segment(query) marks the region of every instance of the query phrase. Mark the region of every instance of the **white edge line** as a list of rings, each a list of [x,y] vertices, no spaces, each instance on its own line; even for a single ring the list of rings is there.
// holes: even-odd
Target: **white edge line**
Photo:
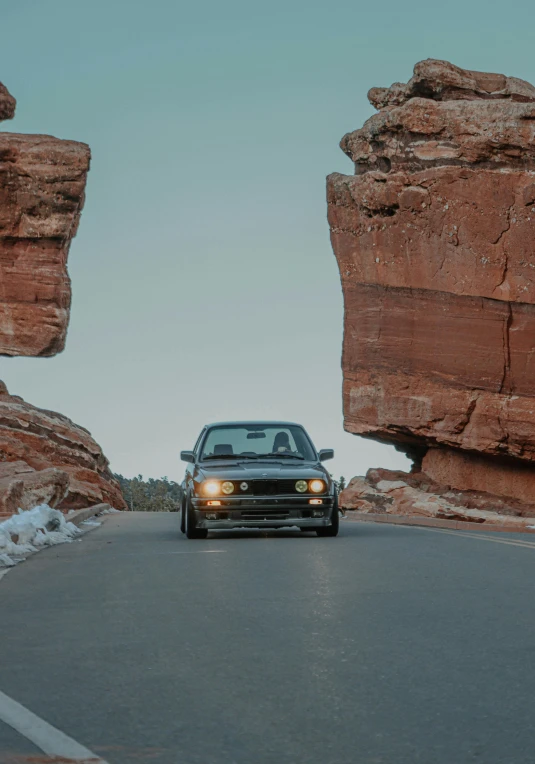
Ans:
[[[107,764],[107,762],[30,711],[23,706],[0,691],[0,719],[30,741],[49,756],[94,764]]]
[[[405,528],[413,528],[411,529],[440,533],[458,537],[488,541],[492,543],[497,543],[535,549],[535,542],[525,541],[521,539],[502,539],[491,536],[485,535],[480,531],[468,531],[437,527],[430,527],[422,525],[408,525],[400,524],[376,523],[380,525],[388,525],[388,527]],[[515,531],[503,531],[504,533],[515,533]],[[502,532],[502,530],[494,533],[497,535]],[[375,521],[368,521],[368,524],[372,524]]]
[[[497,543],[535,549],[535,543],[521,540],[519,539],[503,539],[480,535],[480,532],[475,531],[467,533],[460,530],[452,530],[444,528],[434,528],[422,526],[410,526],[420,530],[435,532],[465,538],[488,541],[492,543]],[[397,527],[409,527],[401,525]]]

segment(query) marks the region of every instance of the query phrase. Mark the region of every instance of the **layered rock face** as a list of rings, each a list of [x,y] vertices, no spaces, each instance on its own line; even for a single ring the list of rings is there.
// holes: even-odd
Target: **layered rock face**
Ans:
[[[339,264],[345,302],[345,326],[343,355],[345,428],[351,432],[393,444],[408,453],[436,481],[462,489],[486,490],[535,502],[535,479],[531,471],[535,454],[535,88],[527,82],[501,75],[466,71],[445,62],[429,60],[417,64],[411,82],[369,91],[369,99],[379,110],[362,128],[343,137],[341,147],[354,163],[355,175],[332,174],[328,180],[329,218],[333,248]]]
[[[0,133],[0,355],[51,356],[63,350],[69,320],[70,284],[66,266],[70,242],[76,232],[84,200],[84,192],[90,157],[89,147],[82,143],[60,140],[49,136]],[[39,409],[8,393],[6,386],[0,381],[0,517],[44,503],[63,509],[75,509],[106,502],[119,509],[127,508],[120,490],[110,471],[107,460],[89,432],[58,413]],[[0,120],[13,118],[16,101],[0,83]]]
[[[0,355],[51,356],[63,350],[68,326],[71,296],[70,283],[67,271],[67,259],[70,243],[76,232],[84,200],[84,192],[91,152],[86,144],[40,135],[21,135],[0,132]],[[0,120],[13,118],[16,101],[0,83]]]
[[[0,121],[14,118],[16,104],[16,100],[2,83],[0,83]]]
[[[533,506],[508,497],[500,497],[487,492],[459,490],[438,483],[422,472],[407,473],[378,469],[368,470],[366,477],[356,477],[352,479],[346,489],[340,494],[339,501],[341,507],[347,510],[354,510],[366,515],[399,515],[469,522],[494,526],[501,525],[513,529],[535,528],[535,519],[533,515]]]
[[[61,509],[76,509],[100,503],[107,503],[118,509],[126,508],[119,486],[109,469],[108,461],[88,431],[61,414],[36,408],[19,397],[9,395],[4,384],[0,382],[0,513],[9,514],[19,508],[28,509],[42,502]]]

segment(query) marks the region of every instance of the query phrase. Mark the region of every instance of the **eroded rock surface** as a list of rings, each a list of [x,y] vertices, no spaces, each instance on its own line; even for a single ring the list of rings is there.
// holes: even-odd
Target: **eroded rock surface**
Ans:
[[[456,520],[478,523],[516,525],[520,528],[527,526],[535,526],[535,504],[494,495],[486,491],[456,490],[433,480],[423,472],[408,473],[377,469],[368,471],[366,477],[354,477],[339,497],[339,505],[346,510],[355,510],[364,514],[386,514],[416,517],[433,517],[441,519]]]
[[[392,443],[420,461],[429,450],[427,470],[453,486],[459,463],[450,454],[464,453],[464,474],[470,472],[470,453],[490,458],[484,469],[520,469],[535,459],[535,88],[527,82],[502,75],[465,71],[446,62],[430,60],[417,64],[411,82],[369,91],[370,101],[381,110],[360,129],[343,137],[341,147],[354,163],[355,175],[332,174],[328,180],[329,218],[333,248],[339,264],[345,303],[345,324],[343,358],[345,427],[348,431]],[[495,480],[514,497],[519,480]],[[484,467],[477,467],[479,476],[470,487],[481,488]],[[448,459],[434,452],[446,446]]]
[[[453,100],[465,100],[492,99],[511,100],[519,102],[535,102],[535,87],[526,81],[504,75],[465,70],[445,61],[429,59],[415,64],[413,77],[406,83],[395,83],[389,88],[372,88],[368,94],[369,101],[378,109],[402,104],[413,98],[420,97],[442,101]]]
[[[40,135],[23,135],[0,132],[0,355],[52,356],[64,349],[70,310],[71,294],[67,263],[70,242],[76,233],[84,200],[84,192],[90,159],[90,150],[86,144]],[[15,100],[0,83],[0,120],[11,118],[14,114]]]
[[[84,199],[84,192],[90,157],[89,147],[84,144],[41,135],[24,135],[0,133],[0,355],[52,356],[63,349],[69,320],[70,298],[70,283],[66,267],[70,241],[76,232]],[[0,517],[44,503],[62,509],[75,509],[106,502],[119,509],[126,508],[120,489],[110,472],[107,460],[89,432],[61,414],[36,408],[19,397],[10,395],[4,383],[0,381]],[[15,100],[0,82],[0,120],[13,118],[15,109]]]
[[[120,489],[109,469],[108,461],[88,431],[61,414],[37,408],[17,396],[10,396],[4,383],[0,383],[0,514],[9,514],[19,508],[28,509],[42,502],[61,509],[76,509],[100,503],[107,503],[118,509],[126,508]]]
[[[7,88],[0,82],[0,121],[11,119],[14,117],[16,105],[16,100],[9,92]]]

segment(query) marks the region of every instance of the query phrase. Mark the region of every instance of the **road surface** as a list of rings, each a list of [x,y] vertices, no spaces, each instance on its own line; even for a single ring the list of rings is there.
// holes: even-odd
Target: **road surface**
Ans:
[[[0,692],[109,764],[509,764],[532,764],[535,760],[534,588],[535,542],[531,536],[453,532],[342,521],[340,537],[332,540],[294,531],[213,533],[206,541],[187,541],[179,532],[177,514],[125,513],[108,517],[80,541],[40,552],[8,573],[0,583]],[[0,721],[0,763],[50,762],[28,738]],[[5,705],[0,697],[0,718],[5,718]]]

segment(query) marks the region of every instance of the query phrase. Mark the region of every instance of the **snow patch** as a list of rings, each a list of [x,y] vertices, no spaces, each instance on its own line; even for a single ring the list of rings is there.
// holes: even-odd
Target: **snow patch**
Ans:
[[[45,547],[73,541],[82,532],[72,523],[67,521],[63,513],[44,504],[42,504],[32,509],[24,511],[19,509],[18,513],[0,523],[0,568],[13,566],[31,554]]]

